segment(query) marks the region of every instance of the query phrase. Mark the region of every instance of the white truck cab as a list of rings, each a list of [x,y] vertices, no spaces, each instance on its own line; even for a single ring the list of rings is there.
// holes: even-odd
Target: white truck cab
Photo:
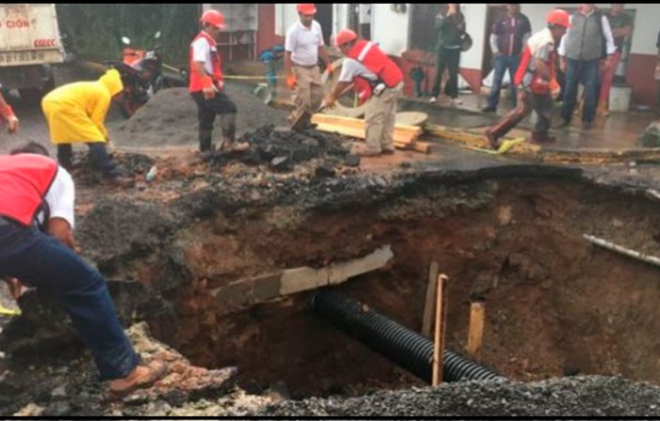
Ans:
[[[36,102],[55,86],[51,64],[64,63],[65,55],[61,42],[57,19],[55,4],[0,4],[0,82],[4,89],[17,89],[23,99],[29,102]]]

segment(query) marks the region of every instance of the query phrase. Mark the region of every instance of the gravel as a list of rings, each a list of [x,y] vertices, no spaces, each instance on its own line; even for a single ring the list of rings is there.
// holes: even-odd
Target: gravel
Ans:
[[[504,381],[448,383],[436,389],[431,388],[381,392],[368,396],[343,400],[336,398],[320,399],[314,398],[302,401],[283,401],[270,405],[257,415],[298,416],[466,416],[612,416],[660,416],[660,388],[646,383],[637,383],[618,377],[585,376],[550,380],[536,383],[520,383]]]

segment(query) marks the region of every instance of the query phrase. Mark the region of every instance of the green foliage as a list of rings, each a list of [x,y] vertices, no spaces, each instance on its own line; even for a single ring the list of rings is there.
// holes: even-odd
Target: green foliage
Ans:
[[[131,39],[131,47],[139,49],[149,49],[157,44],[161,45],[165,63],[176,66],[186,65],[190,42],[199,29],[198,22],[201,4],[56,4],[60,30],[68,32],[76,49],[82,56],[98,60],[110,60],[120,58],[122,49],[121,37],[125,36]],[[161,31],[161,38],[157,42],[153,36],[157,31]]]

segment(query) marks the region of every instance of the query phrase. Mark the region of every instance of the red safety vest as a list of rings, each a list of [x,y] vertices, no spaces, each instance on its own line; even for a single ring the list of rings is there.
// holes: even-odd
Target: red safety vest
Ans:
[[[223,79],[221,59],[220,53],[217,49],[217,44],[213,37],[204,31],[202,31],[195,37],[194,42],[201,38],[205,38],[211,47],[211,55],[213,72],[212,77],[215,85],[221,90],[222,90],[224,84]],[[196,70],[196,66],[193,60],[193,49],[191,44],[189,58],[190,71],[189,80],[189,92],[197,92],[203,89],[202,79]]]
[[[20,154],[0,156],[0,215],[28,227],[34,222],[40,211],[44,209],[45,204],[44,199],[52,184],[57,174],[58,164],[53,160],[47,157],[35,154]]]
[[[531,72],[530,65],[533,56],[528,44],[523,51],[520,64],[514,77],[514,82],[516,86],[520,86],[523,82],[525,75],[529,73],[533,73],[533,77],[529,87],[531,91],[537,94],[547,94],[551,91],[552,87],[556,82],[556,52],[552,51],[546,64],[550,69],[550,81],[543,80],[538,74],[537,70]]]
[[[364,40],[358,40],[353,47],[347,54],[347,57],[357,60],[372,72],[376,74],[381,81],[389,88],[395,88],[403,79],[403,75],[401,71],[394,61],[390,58],[376,45],[372,42]],[[353,82],[361,103],[365,102],[371,97],[372,91],[372,82],[360,77],[355,77]]]

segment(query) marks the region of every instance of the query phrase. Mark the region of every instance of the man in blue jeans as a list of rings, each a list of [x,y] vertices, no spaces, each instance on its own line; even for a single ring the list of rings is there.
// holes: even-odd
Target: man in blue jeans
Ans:
[[[529,19],[524,14],[520,13],[520,4],[507,4],[507,13],[499,17],[492,27],[490,38],[490,44],[494,58],[494,76],[490,94],[487,98],[487,104],[481,112],[495,112],[499,103],[502,80],[506,71],[509,70],[511,95],[514,108],[517,104],[517,93],[513,82],[514,76],[520,63],[520,55],[531,35],[531,25]]]
[[[109,381],[109,393],[120,396],[125,395],[140,387],[148,387],[162,377],[167,369],[164,363],[155,360],[148,365],[139,365],[139,358],[127,338],[119,321],[104,278],[76,254],[73,236],[75,189],[73,181],[68,172],[49,157],[45,148],[34,142],[12,152],[11,156],[0,156],[0,242],[0,278],[9,280],[10,290],[16,299],[20,294],[21,282],[34,287],[58,301],[70,316],[74,326],[91,352],[100,374],[101,381]]]
[[[583,82],[585,89],[585,100],[582,118],[583,122],[582,127],[585,131],[591,128],[596,111],[600,86],[600,79],[601,67],[606,70],[612,67],[612,56],[617,50],[610,25],[606,16],[595,8],[595,4],[579,4],[578,11],[571,16],[571,26],[559,45],[558,52],[561,57],[561,69],[565,76],[565,81],[561,114],[562,120],[560,128],[569,127],[576,103],[578,88],[578,83]]]

